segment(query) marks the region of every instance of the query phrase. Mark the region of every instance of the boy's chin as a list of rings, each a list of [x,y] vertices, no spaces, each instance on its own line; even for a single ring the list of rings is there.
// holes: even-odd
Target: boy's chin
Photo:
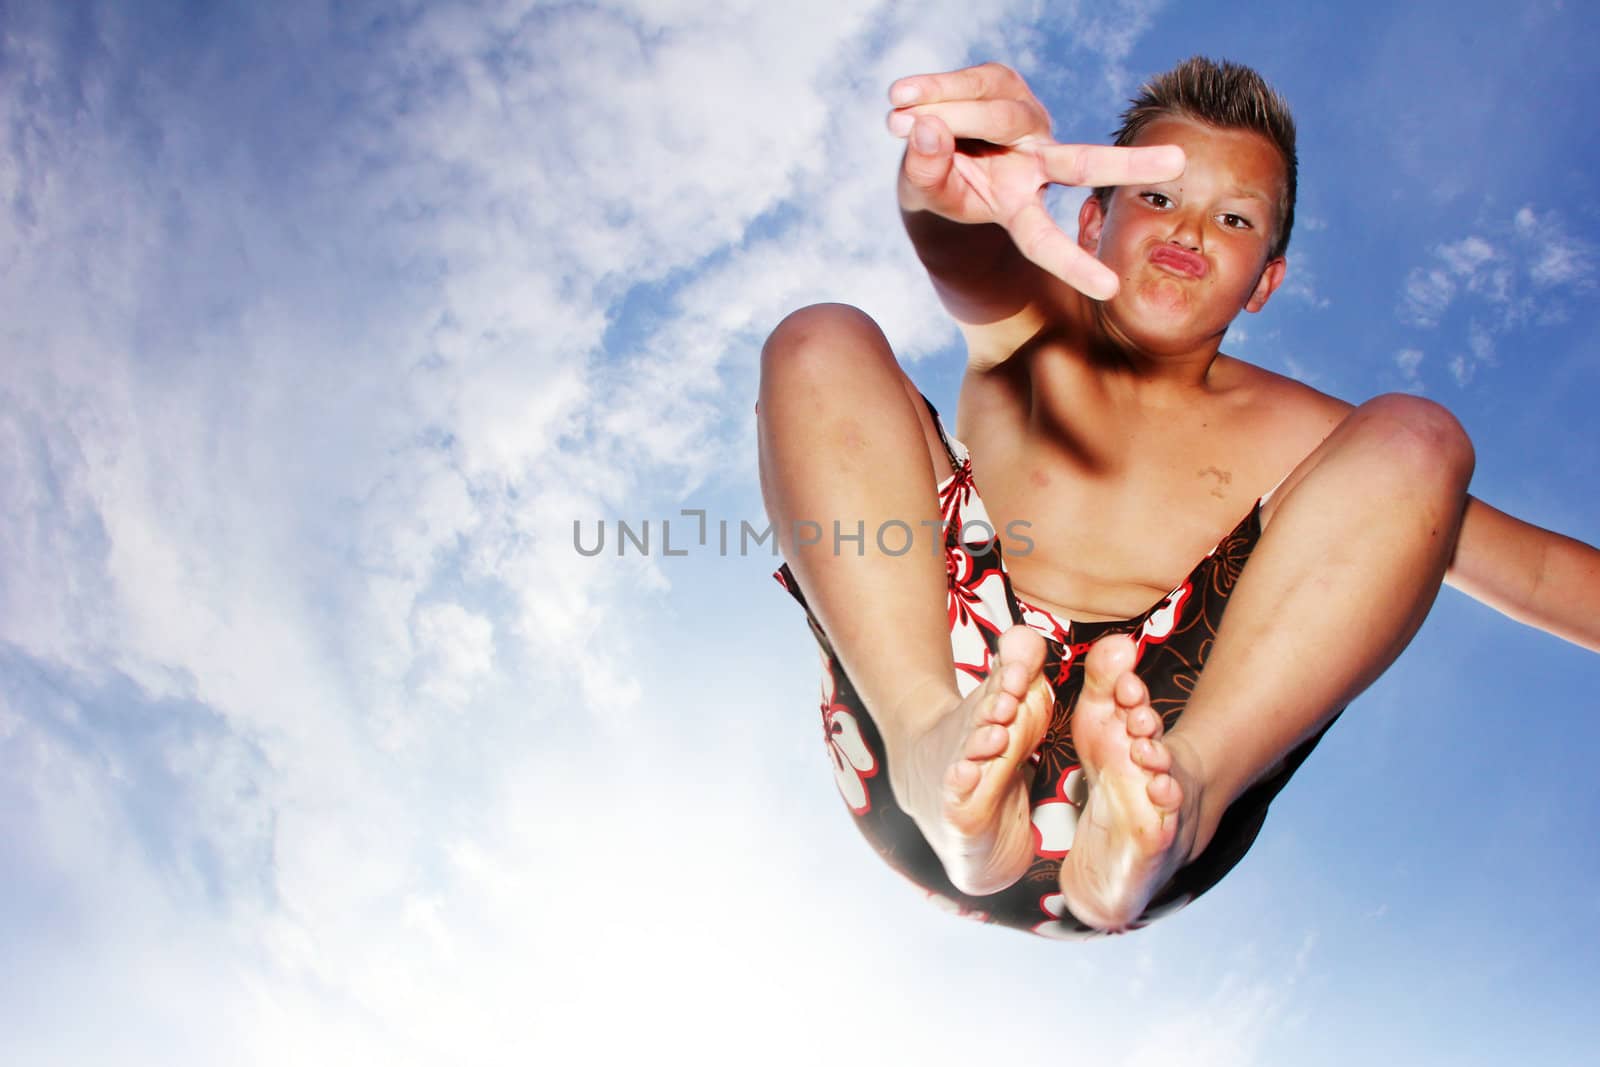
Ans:
[[[1176,306],[1163,302],[1137,299],[1125,300],[1123,292],[1100,306],[1103,319],[1113,334],[1139,350],[1154,353],[1169,352],[1187,352],[1212,342],[1225,332],[1230,320],[1214,315],[1206,315],[1203,310],[1189,306]]]

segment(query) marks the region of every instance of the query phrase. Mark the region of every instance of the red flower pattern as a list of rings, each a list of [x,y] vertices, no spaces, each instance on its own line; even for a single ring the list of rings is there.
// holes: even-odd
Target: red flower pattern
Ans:
[[[989,674],[999,634],[1019,620],[1047,638],[1046,677],[1056,690],[1056,705],[1044,742],[1028,759],[1034,770],[1030,812],[1036,859],[1015,886],[982,899],[966,897],[951,886],[934,854],[888,788],[877,727],[832,655],[828,639],[813,615],[808,619],[824,653],[822,721],[838,788],[867,839],[892,867],[921,887],[927,898],[948,911],[1057,938],[1093,937],[1066,911],[1059,890],[1060,862],[1070,850],[1083,797],[1083,776],[1071,737],[1070,720],[1082,679],[1082,655],[1105,633],[1129,633],[1138,640],[1141,654],[1136,669],[1151,689],[1152,701],[1169,726],[1177,719],[1209,652],[1225,602],[1259,535],[1258,515],[1254,511],[1173,591],[1146,614],[1120,622],[1074,624],[1016,598],[1010,590],[993,527],[974,484],[970,461],[960,443],[946,437],[954,473],[938,487],[948,579],[947,609],[958,688],[968,694]],[[1232,857],[1209,867],[1202,862],[1181,871],[1170,900],[1147,912],[1140,924],[1177,908],[1215,883],[1248,847],[1256,831],[1207,850]],[[805,607],[804,594],[786,567],[779,574],[787,590]],[[1280,779],[1262,796],[1261,805],[1283,784]],[[1260,825],[1247,814],[1240,824]]]

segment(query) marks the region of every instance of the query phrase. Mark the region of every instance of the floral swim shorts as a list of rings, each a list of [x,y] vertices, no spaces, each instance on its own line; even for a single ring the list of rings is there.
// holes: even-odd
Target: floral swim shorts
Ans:
[[[822,656],[822,724],[838,787],[862,834],[889,865],[924,890],[933,903],[964,916],[1052,937],[1073,939],[1097,935],[1066,911],[1059,888],[1059,866],[1070,849],[1087,786],[1070,734],[1071,715],[1083,683],[1083,658],[1094,641],[1109,634],[1130,633],[1139,647],[1136,668],[1168,730],[1178,720],[1209,653],[1230,594],[1260,535],[1260,502],[1175,588],[1143,614],[1126,620],[1088,623],[1064,620],[1015,596],[1003,563],[1000,540],[979,497],[966,447],[946,433],[930,403],[954,472],[937,487],[948,579],[947,608],[958,690],[965,696],[986,678],[1001,632],[1018,622],[1030,626],[1046,639],[1045,675],[1056,697],[1046,737],[1030,758],[1033,774],[1030,798],[1035,859],[1015,884],[990,896],[967,896],[954,888],[928,843],[891,793],[882,736],[844,672],[787,563],[774,575],[805,609]],[[1224,816],[1209,848],[1156,894],[1137,926],[1174,911],[1213,886],[1242,859],[1261,829],[1268,806],[1326,731],[1326,726],[1237,799]]]

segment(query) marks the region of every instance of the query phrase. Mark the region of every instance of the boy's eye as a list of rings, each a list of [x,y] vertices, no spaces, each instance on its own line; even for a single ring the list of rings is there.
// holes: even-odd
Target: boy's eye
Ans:
[[[1226,213],[1221,216],[1221,220],[1223,225],[1228,228],[1239,229],[1249,229],[1252,225],[1249,220],[1236,214]]]
[[[1170,206],[1171,202],[1170,198],[1160,192],[1147,191],[1138,195],[1154,207],[1160,209]]]

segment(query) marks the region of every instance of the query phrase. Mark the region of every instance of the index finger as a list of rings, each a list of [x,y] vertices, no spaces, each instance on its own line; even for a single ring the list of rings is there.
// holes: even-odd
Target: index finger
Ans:
[[[1037,148],[1047,179],[1058,184],[1095,187],[1161,182],[1177,179],[1183,172],[1187,163],[1182,149],[1175,145],[1132,147],[1056,144]]]
[[[897,80],[890,87],[890,103],[896,107],[961,100],[981,100],[1032,97],[1021,77],[1009,68],[997,63],[987,63],[951,72],[911,76]]]

